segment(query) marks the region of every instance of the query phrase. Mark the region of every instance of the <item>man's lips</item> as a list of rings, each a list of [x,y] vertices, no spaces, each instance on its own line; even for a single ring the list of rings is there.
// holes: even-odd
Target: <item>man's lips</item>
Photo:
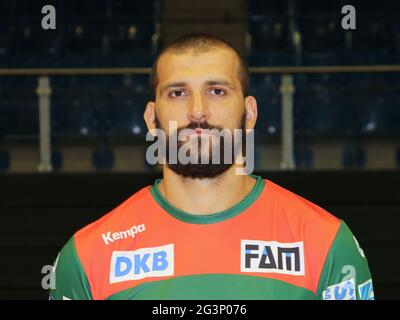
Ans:
[[[211,136],[212,134],[211,130],[209,129],[198,128],[200,127],[192,129],[188,129],[188,132],[183,132],[179,135],[182,137],[199,136]]]
[[[210,134],[210,130],[209,129],[195,128],[194,131],[198,134]]]

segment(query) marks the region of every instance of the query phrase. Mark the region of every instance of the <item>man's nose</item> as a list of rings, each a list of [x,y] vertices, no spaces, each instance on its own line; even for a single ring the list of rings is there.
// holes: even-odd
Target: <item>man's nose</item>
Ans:
[[[207,101],[205,97],[203,97],[200,93],[198,94],[193,94],[191,99],[187,117],[190,122],[194,122],[201,123],[206,122],[209,118],[209,111]]]

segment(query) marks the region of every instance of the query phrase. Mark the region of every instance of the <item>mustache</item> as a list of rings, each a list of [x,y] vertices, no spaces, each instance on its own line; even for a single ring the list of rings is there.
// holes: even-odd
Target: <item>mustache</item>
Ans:
[[[216,129],[221,131],[224,129],[220,126],[215,126],[208,123],[207,121],[203,122],[195,122],[191,121],[188,125],[178,127],[177,130],[178,133],[185,129],[190,129],[194,130],[197,128],[206,129],[213,130],[211,129]],[[161,129],[162,129],[161,126],[160,122],[157,116],[156,116],[155,120],[156,128]]]
[[[179,132],[185,129],[191,129],[193,130],[197,128],[210,130],[215,129],[222,131],[224,129],[221,127],[212,125],[207,122],[197,123],[199,122],[190,122],[188,125],[177,128],[178,133]]]
[[[206,129],[213,130],[211,129],[216,129],[220,131],[222,131],[224,128],[220,126],[214,125],[209,124],[207,121],[203,122],[199,122],[191,121],[188,125],[179,127],[177,129],[177,133],[185,129],[191,129],[193,130],[197,128]],[[246,112],[243,112],[240,123],[240,128],[243,129],[245,128],[246,114]],[[158,117],[156,113],[155,118],[155,122],[156,128],[161,129],[162,129],[162,127]]]

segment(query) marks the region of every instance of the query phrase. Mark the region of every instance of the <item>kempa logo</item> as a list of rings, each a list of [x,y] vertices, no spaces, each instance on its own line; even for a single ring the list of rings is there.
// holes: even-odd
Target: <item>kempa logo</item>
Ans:
[[[241,272],[255,272],[276,273],[293,275],[297,276],[301,276],[305,274],[304,261],[304,253],[303,242],[286,243],[282,243],[274,241],[242,240],[241,243]]]
[[[136,226],[136,225],[125,231],[113,232],[112,234],[110,231],[102,234],[102,237],[106,245],[115,241],[118,240],[126,239],[130,237],[135,239],[136,234],[145,231],[145,224],[141,224]]]

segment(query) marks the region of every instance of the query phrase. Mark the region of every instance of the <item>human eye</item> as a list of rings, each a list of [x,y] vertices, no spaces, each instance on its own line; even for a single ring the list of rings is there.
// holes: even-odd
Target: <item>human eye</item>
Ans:
[[[221,96],[226,94],[225,90],[218,88],[213,88],[208,91],[210,92],[214,95],[219,96]]]
[[[174,90],[168,93],[168,95],[169,97],[176,98],[186,95],[186,93],[182,90]]]

